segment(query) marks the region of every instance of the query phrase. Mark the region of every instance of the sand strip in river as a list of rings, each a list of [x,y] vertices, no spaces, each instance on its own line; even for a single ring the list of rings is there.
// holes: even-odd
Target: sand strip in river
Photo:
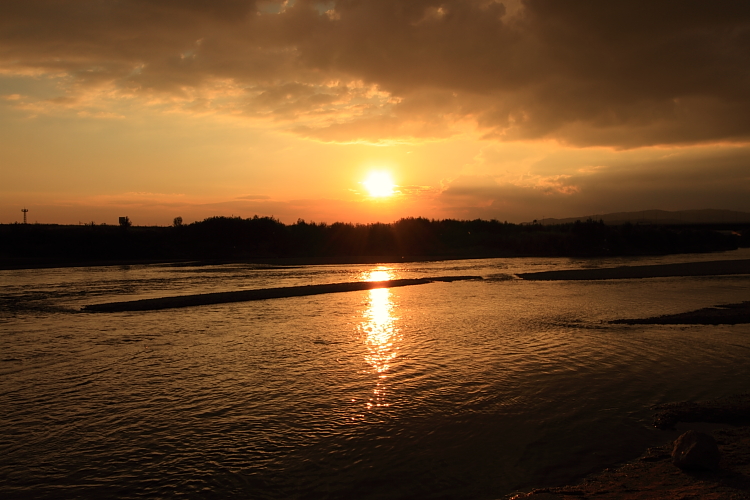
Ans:
[[[525,280],[546,280],[550,281],[563,280],[590,280],[629,279],[663,277],[724,275],[741,274],[750,274],[750,259],[743,260],[727,260],[653,265],[637,266],[624,266],[612,268],[561,270],[518,274],[517,276]]]
[[[81,309],[86,312],[112,312],[157,310],[215,304],[295,297],[383,288],[390,288],[426,284],[436,282],[447,282],[467,280],[482,280],[477,276],[445,276],[437,277],[366,282],[365,281],[259,289],[175,296],[87,305]]]
[[[729,324],[729,325],[750,323],[750,302],[746,301],[739,303],[718,305],[687,312],[646,318],[622,319],[613,320],[609,323],[634,325],[645,324],[674,325],[680,324],[683,325],[716,325]]]

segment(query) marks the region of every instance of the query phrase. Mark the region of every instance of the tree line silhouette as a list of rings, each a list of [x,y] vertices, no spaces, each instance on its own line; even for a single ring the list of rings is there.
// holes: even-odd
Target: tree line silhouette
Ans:
[[[734,228],[707,226],[607,225],[600,221],[590,220],[558,225],[515,224],[493,220],[432,220],[424,218],[405,218],[391,224],[308,223],[301,219],[293,224],[285,224],[272,217],[241,218],[219,216],[188,224],[176,223],[169,227],[141,227],[137,226],[10,224],[0,226],[0,260],[54,260],[72,262],[182,259],[211,260],[240,260],[289,259],[340,262],[377,257],[395,259],[541,256],[603,256],[683,253],[728,250],[750,245],[750,233],[748,227]]]

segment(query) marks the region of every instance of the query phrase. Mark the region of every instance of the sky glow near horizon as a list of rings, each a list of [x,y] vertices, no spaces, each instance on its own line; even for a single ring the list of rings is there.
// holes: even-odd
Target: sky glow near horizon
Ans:
[[[117,224],[117,216],[129,216],[135,225],[168,224],[178,215],[188,222],[212,216],[274,216],[287,223],[302,219],[323,222],[389,222],[405,217],[498,219],[513,222],[655,208],[669,210],[715,208],[750,211],[750,4],[685,2],[588,2],[460,0],[341,0],[328,2],[128,0],[117,2],[31,0],[0,5],[0,224],[22,220],[21,207],[29,208],[29,222]],[[390,171],[395,196],[375,196],[366,186],[369,174]]]

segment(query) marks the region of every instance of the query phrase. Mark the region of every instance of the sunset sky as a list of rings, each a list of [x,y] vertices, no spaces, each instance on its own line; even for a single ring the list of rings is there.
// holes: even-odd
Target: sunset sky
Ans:
[[[177,215],[190,222],[212,216],[274,216],[287,223],[297,221],[390,222],[404,217],[500,219],[512,222],[658,208],[668,210],[715,208],[750,211],[750,2],[706,1],[410,0],[267,1],[239,0],[25,0],[0,3],[0,224],[22,220],[21,207],[29,208],[29,222],[117,224],[117,216],[129,216],[135,225],[169,225]],[[369,189],[372,175],[386,184],[374,197]]]

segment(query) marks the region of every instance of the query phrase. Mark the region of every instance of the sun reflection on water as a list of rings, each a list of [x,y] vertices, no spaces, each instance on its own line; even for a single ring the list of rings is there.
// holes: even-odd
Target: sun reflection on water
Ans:
[[[391,295],[391,290],[387,288],[369,289],[368,306],[364,312],[361,329],[364,334],[364,342],[367,348],[365,360],[371,368],[371,372],[378,375],[378,380],[372,396],[367,404],[368,409],[377,406],[390,406],[386,399],[384,382],[388,377],[387,372],[391,369],[393,361],[397,358],[401,336],[400,332],[396,325],[397,320]],[[371,271],[364,276],[366,281],[383,281],[393,279],[392,270],[381,266]]]
[[[363,274],[364,281],[384,281],[394,279],[394,277],[391,269],[381,266]]]
[[[365,341],[369,351],[365,359],[377,373],[383,373],[389,370],[391,361],[396,357],[397,348],[394,344],[396,334],[395,319],[392,314],[393,306],[390,299],[390,290],[386,288],[369,290],[369,306],[364,315],[366,320],[364,330],[367,335]]]

